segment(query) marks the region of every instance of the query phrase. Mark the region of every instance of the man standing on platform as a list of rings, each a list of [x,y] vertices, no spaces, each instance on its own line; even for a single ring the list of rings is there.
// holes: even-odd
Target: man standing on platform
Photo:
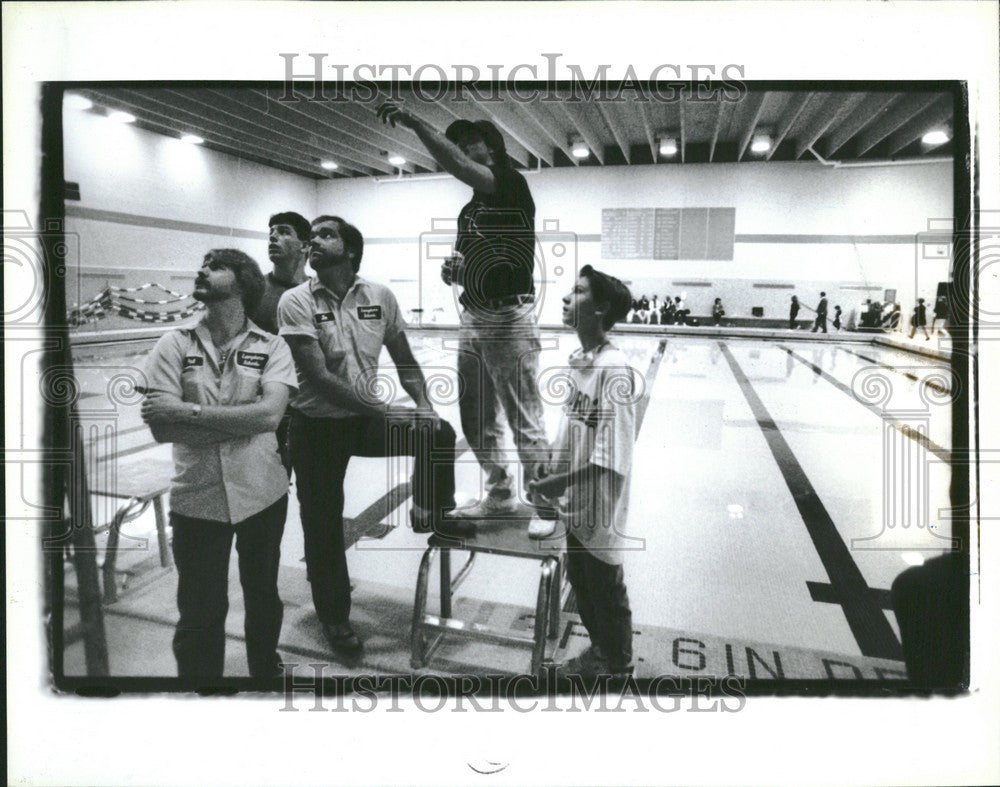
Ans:
[[[444,516],[454,507],[455,430],[435,413],[427,397],[423,375],[413,355],[405,333],[406,324],[394,295],[387,287],[358,277],[364,245],[360,230],[339,217],[323,215],[312,221],[309,261],[318,276],[285,292],[278,306],[279,335],[289,343],[300,374],[300,390],[292,405],[290,444],[304,536],[307,568],[314,605],[327,641],[336,653],[349,658],[359,656],[363,645],[350,624],[351,589],[345,552],[344,511],[344,481],[351,456],[415,455],[411,520],[416,531],[458,536],[471,534],[472,528]],[[376,393],[386,382],[379,372],[379,356],[384,345],[396,367],[401,384],[416,404],[416,409],[390,406],[380,401]]]
[[[509,516],[517,510],[517,498],[501,445],[504,417],[512,432],[522,466],[524,487],[537,478],[548,452],[540,393],[538,389],[540,336],[534,309],[535,204],[524,176],[512,167],[502,135],[490,121],[455,120],[443,134],[391,101],[377,109],[382,121],[412,130],[440,167],[473,189],[472,197],[459,213],[456,253],[441,273],[446,283],[463,286],[460,302],[463,307],[459,337],[459,376],[463,384],[460,405],[463,432],[486,475],[486,496],[476,505],[456,511],[456,515],[477,519]],[[532,519],[528,534],[543,539],[555,530],[555,510],[538,499],[540,518]]]
[[[213,679],[223,677],[230,554],[235,536],[245,607],[246,649],[251,677],[274,678],[282,673],[277,649],[283,614],[277,583],[281,541],[287,510],[288,481],[276,450],[274,432],[297,385],[291,354],[283,340],[260,329],[245,316],[256,308],[265,284],[258,265],[240,250],[210,250],[195,281],[194,298],[207,306],[204,318],[193,327],[174,330],[162,336],[147,359],[145,369],[148,387],[141,414],[158,442],[172,442],[176,473],[170,492],[170,519],[178,578],[179,619],[173,641],[180,678]]]
[[[306,280],[305,268],[310,229],[309,221],[299,214],[291,211],[274,214],[269,220],[268,256],[274,268],[265,277],[265,288],[260,302],[251,317],[255,324],[274,335],[278,334],[277,313],[278,303],[284,292]],[[291,475],[291,465],[288,447],[288,434],[290,414],[286,413],[276,431],[278,450],[287,473]]]

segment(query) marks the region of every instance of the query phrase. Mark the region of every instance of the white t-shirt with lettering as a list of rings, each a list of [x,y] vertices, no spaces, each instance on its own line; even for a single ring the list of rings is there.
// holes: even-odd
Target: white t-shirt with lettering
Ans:
[[[636,410],[641,393],[635,372],[622,352],[609,342],[588,352],[578,349],[569,356],[572,393],[563,407],[563,416],[553,448],[553,461],[558,465],[567,461],[571,473],[593,464],[613,472],[596,474],[568,488],[559,502],[559,513],[568,531],[601,561],[614,565],[621,564],[628,545],[626,537],[631,469],[636,429]]]

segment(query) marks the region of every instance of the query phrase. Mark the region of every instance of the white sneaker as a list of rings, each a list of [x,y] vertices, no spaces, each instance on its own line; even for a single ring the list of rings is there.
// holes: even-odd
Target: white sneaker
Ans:
[[[528,530],[528,534],[530,538],[539,539],[543,539],[552,536],[555,531],[557,523],[555,519],[544,519],[536,517],[531,520]]]
[[[517,501],[513,496],[505,498],[499,498],[488,496],[471,506],[455,509],[451,515],[455,517],[485,519],[500,517],[514,513],[517,509]]]

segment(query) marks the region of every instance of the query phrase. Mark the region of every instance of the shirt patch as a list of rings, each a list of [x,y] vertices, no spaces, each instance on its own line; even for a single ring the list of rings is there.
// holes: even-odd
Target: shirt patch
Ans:
[[[183,368],[185,369],[193,367],[199,367],[204,365],[204,358],[200,356],[185,356],[183,363]]]
[[[360,320],[378,320],[382,319],[382,310],[381,305],[372,305],[368,306],[357,306],[357,313]]]
[[[325,313],[318,313],[314,315],[314,322],[317,324],[325,322],[334,322],[334,314],[331,312],[327,312]]]
[[[238,351],[236,359],[237,365],[257,370],[263,370],[270,355],[265,353]]]

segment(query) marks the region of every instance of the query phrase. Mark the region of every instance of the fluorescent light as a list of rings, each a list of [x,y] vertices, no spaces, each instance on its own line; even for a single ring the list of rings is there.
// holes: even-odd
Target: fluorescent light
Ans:
[[[339,165],[335,162],[327,160],[320,162],[320,165],[323,169],[331,171],[338,169]]]
[[[580,159],[585,159],[589,157],[590,151],[586,144],[583,140],[573,140],[571,150],[573,157]]]
[[[751,151],[757,153],[764,153],[771,149],[771,138],[769,134],[764,133],[760,133],[753,136],[751,143]]]
[[[928,131],[922,138],[922,142],[927,145],[940,145],[949,141],[950,137],[946,130],[939,129]]]
[[[89,99],[78,94],[70,93],[66,93],[64,99],[64,105],[69,108],[81,110],[90,110],[93,106],[93,102]]]
[[[136,118],[135,116],[127,112],[121,111],[112,111],[108,116],[109,119],[116,122],[125,123],[130,123],[135,122]]]
[[[670,157],[676,155],[678,151],[677,142],[675,138],[666,137],[659,139],[659,145],[658,147],[659,155],[666,157]]]
[[[406,164],[406,159],[399,155],[389,155],[388,161],[392,166],[400,167]]]
[[[205,140],[201,137],[193,134],[185,134],[181,136],[181,141],[191,144],[203,144]]]

